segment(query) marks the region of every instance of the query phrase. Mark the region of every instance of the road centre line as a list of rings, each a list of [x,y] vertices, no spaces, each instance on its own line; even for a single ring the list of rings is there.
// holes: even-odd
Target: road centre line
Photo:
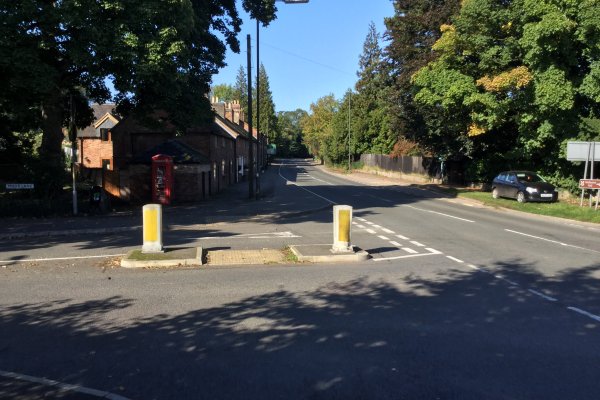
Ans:
[[[49,258],[27,259],[4,260],[0,260],[0,264],[21,263],[32,262],[55,261],[74,260],[79,259],[100,258],[104,258],[121,257],[127,254],[113,254],[109,255],[97,255],[79,256],[67,257]]]
[[[447,217],[471,223],[475,223],[475,221],[455,216],[452,215],[439,212],[420,208],[409,205],[402,205],[405,207],[411,208],[417,210],[430,213]]]
[[[454,261],[458,263],[463,263],[465,262],[457,258],[450,256],[445,256],[449,259]]]
[[[543,298],[544,299],[549,301],[556,302],[557,300],[557,299],[546,295],[542,293],[532,289],[528,289],[528,293],[529,292]]]
[[[532,238],[552,243],[567,247],[594,252],[596,253],[600,253],[600,251],[595,250],[582,247],[569,244],[562,242],[549,239],[520,232],[508,229],[505,229],[505,231]]]
[[[383,240],[389,241],[389,238],[387,237],[382,235],[378,235],[379,238]]]
[[[20,374],[12,372],[0,370],[0,375],[6,378],[19,380],[44,385],[50,388],[56,388],[62,391],[70,391],[94,396],[102,399],[115,400],[129,400],[122,396],[108,392],[89,388],[83,386],[63,383],[49,379]]]
[[[384,198],[369,194],[368,196],[376,199],[379,200],[390,203],[393,203],[393,201],[388,199]]]
[[[567,307],[567,309],[578,313],[588,317],[598,322],[600,322],[600,316],[595,315],[584,310],[574,307]]]
[[[281,173],[281,164],[279,167],[278,174],[281,178],[285,180],[287,183],[298,187],[330,203],[330,204],[337,205],[338,203],[318,194],[296,183],[291,181],[284,177]]]
[[[411,258],[418,257],[436,255],[441,253],[438,252],[432,252],[428,253],[412,254],[408,255],[391,257],[379,258],[374,258],[373,261],[378,262],[380,261],[395,260],[407,258]]]

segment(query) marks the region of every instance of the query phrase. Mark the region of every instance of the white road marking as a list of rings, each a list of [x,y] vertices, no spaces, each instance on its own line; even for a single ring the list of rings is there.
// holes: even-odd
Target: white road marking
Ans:
[[[358,223],[354,221],[351,223],[354,225],[358,225]]]
[[[296,186],[330,203],[331,204],[337,205],[338,203],[331,200],[312,191],[308,189],[307,189],[303,186],[291,181],[284,177],[281,173],[281,165],[279,166],[279,170],[278,172],[279,176],[287,182],[287,184]]]
[[[356,226],[361,229],[365,229],[365,226],[361,224],[357,224]]]
[[[426,248],[424,249],[428,251],[432,254],[443,254],[442,252],[432,248]]]
[[[449,259],[454,261],[458,263],[463,263],[465,262],[457,258],[450,256],[445,256]]]
[[[586,316],[598,322],[600,322],[600,316],[595,315],[581,309],[574,307],[567,307],[567,309],[571,310],[578,313]]]
[[[372,226],[376,224],[374,223],[369,221],[365,221],[365,223]]]
[[[532,289],[528,289],[528,293],[529,292],[545,299],[546,300],[554,302],[558,301],[557,300],[557,299],[546,295],[538,291]]]
[[[416,254],[419,252],[417,251],[416,251],[410,248],[404,247],[401,249],[411,254]]]
[[[79,259],[102,258],[121,257],[127,254],[112,254],[110,255],[98,255],[78,256],[68,257],[48,258],[28,259],[8,260],[4,260],[0,261],[1,264],[18,263],[32,262],[55,261],[72,260]]]
[[[465,222],[474,223],[475,221],[455,216],[439,212],[424,209],[408,205],[404,205],[404,207],[408,207],[417,210],[421,211],[435,214],[463,221]]]
[[[237,234],[225,236],[210,236],[200,237],[196,240],[219,240],[238,239],[275,238],[295,238],[302,237],[292,233],[292,232],[287,231],[285,232],[278,232],[256,233]]]
[[[480,271],[482,270],[478,267],[472,264],[467,264],[468,267],[475,270]]]
[[[386,233],[390,234],[394,234],[395,232],[391,230],[386,228],[384,228],[380,229]]]
[[[508,229],[505,229],[505,231],[532,238],[552,243],[567,247],[594,252],[596,253],[600,253],[600,251],[595,250],[582,247],[569,244],[562,242],[549,239],[520,232]]]
[[[65,391],[70,391],[89,395],[104,399],[113,400],[129,400],[122,396],[108,392],[89,388],[83,386],[63,383],[53,380],[5,371],[0,370],[0,376],[7,378],[20,380],[43,385],[54,388],[58,388]]]
[[[416,246],[420,247],[424,247],[426,245],[419,243],[421,242],[414,241],[409,242],[413,244]]]
[[[379,225],[373,224],[372,227],[379,229],[381,229],[381,226]]]
[[[401,239],[404,240],[409,240],[409,238],[401,235],[396,235],[396,237]]]
[[[359,217],[355,218],[362,222],[367,222],[367,220],[363,218]]]
[[[374,258],[373,261],[378,262],[380,261],[393,260],[408,258],[420,257],[425,256],[429,256],[438,254],[440,253],[435,253],[431,252],[429,253],[425,253],[415,254],[400,256],[393,257],[379,258]]]
[[[378,236],[380,239],[388,241],[390,239],[387,237],[382,235],[378,235]]]
[[[375,234],[376,232],[374,230],[370,229],[366,229],[367,232],[371,234]]]
[[[400,247],[401,245],[401,244],[395,241],[390,241],[390,245],[391,244],[395,246]]]
[[[384,198],[369,194],[368,196],[374,198],[378,200],[380,200],[390,203],[391,203],[394,201]]]

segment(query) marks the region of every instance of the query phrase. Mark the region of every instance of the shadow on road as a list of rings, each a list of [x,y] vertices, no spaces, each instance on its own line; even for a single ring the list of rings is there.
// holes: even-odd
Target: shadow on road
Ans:
[[[145,300],[114,296],[88,302],[64,301],[4,305],[0,312],[0,368],[111,391],[135,399],[276,399],[585,399],[600,398],[596,357],[600,352],[599,323],[567,310],[565,304],[545,302],[522,288],[514,288],[486,273],[451,270],[439,273],[436,280],[410,276],[391,281],[362,278],[339,284],[331,283],[307,292],[279,291],[177,315],[157,315],[121,323],[116,317],[124,310]],[[597,298],[600,291],[590,274],[600,269],[598,265],[556,278],[582,289],[570,299],[583,306]],[[536,281],[551,287],[553,283],[519,263],[504,263],[488,267],[496,274],[511,273],[511,279],[521,282]]]

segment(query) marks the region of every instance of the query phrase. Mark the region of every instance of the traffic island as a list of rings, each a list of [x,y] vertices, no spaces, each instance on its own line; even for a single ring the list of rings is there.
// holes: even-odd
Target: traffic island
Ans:
[[[189,266],[202,266],[203,247],[194,247],[192,248],[165,248],[163,253],[144,253],[140,250],[131,250],[121,261],[121,267],[128,268],[166,267]]]
[[[370,257],[367,251],[361,249],[355,246],[351,246],[349,250],[345,251],[334,251],[331,244],[316,244],[314,245],[296,245],[290,246],[290,250],[294,253],[300,262],[323,263],[356,262],[366,261]]]

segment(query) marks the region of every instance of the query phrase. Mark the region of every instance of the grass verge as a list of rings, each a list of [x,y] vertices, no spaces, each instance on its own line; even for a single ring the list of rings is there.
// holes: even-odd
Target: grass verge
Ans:
[[[144,253],[140,250],[136,250],[132,251],[128,258],[130,260],[141,261],[164,260],[191,259],[196,257],[196,248],[187,248],[183,249],[179,248],[180,249],[165,249],[165,253]]]

